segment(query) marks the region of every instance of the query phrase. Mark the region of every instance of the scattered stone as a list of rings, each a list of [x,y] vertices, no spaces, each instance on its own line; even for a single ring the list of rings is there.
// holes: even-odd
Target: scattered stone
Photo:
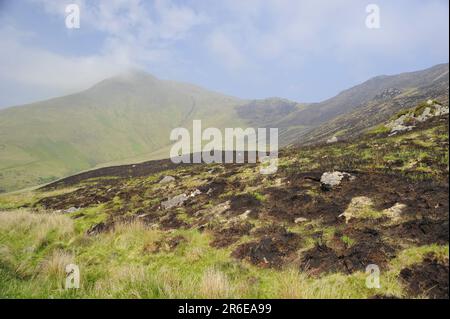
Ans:
[[[241,220],[247,220],[249,216],[249,215],[251,212],[251,210],[247,210],[242,214],[237,217]]]
[[[391,99],[400,94],[401,92],[399,89],[395,88],[387,88],[377,95],[376,94],[375,99],[380,99],[384,100],[387,99]]]
[[[341,184],[342,180],[346,178],[351,181],[355,178],[354,176],[348,173],[344,172],[334,171],[336,172],[327,172],[323,173],[320,179],[320,181],[322,185],[322,189],[325,190],[330,190],[335,187]]]
[[[357,218],[362,214],[368,210],[372,209],[373,201],[369,198],[364,196],[360,196],[358,197],[354,197],[351,201],[344,213],[341,214],[337,217],[343,217],[345,218],[345,222],[348,223],[351,219],[356,218]]]
[[[166,210],[174,207],[180,206],[189,198],[185,193],[178,195],[171,198],[166,201],[164,201],[161,203],[161,207]]]
[[[344,217],[347,224],[351,219],[366,218],[376,218],[387,217],[395,222],[400,220],[402,211],[407,207],[405,204],[397,203],[393,206],[387,209],[378,212],[373,209],[374,202],[370,198],[363,196],[353,197],[344,213],[341,214],[337,217]]]
[[[190,197],[194,197],[201,194],[202,192],[198,189],[194,190],[196,191],[190,192],[192,193],[188,196]]]
[[[302,217],[298,217],[300,218],[296,218],[294,221],[294,223],[298,224],[301,223],[309,221],[307,220],[309,219]]]
[[[199,210],[193,215],[196,217],[205,215],[210,214],[214,216],[217,216],[223,213],[229,209],[230,209],[230,201],[225,201],[227,202],[221,203],[211,208]]]
[[[387,136],[392,136],[397,134],[397,133],[410,131],[416,126],[407,126],[399,124],[391,128],[391,133]]]
[[[392,221],[396,222],[400,220],[401,219],[401,215],[403,211],[407,206],[405,204],[397,203],[395,205],[389,208],[382,211],[382,213],[392,219]]]
[[[437,104],[433,104],[435,105],[435,116],[439,116],[449,114],[449,108],[450,107]]]
[[[426,103],[427,106],[423,109],[422,113],[418,115],[415,114],[415,111],[411,111],[398,117],[398,118],[386,124],[386,127],[391,130],[389,136],[397,135],[395,134],[403,132],[411,131],[415,126],[414,124],[424,122],[428,120],[433,117],[448,114],[449,110],[448,106],[444,106],[432,100],[428,100]]]
[[[170,183],[176,180],[175,179],[173,176],[166,176],[160,180],[159,183],[161,184],[165,184]]]
[[[328,144],[330,144],[338,142],[338,138],[335,136],[332,137],[325,142]]]
[[[433,117],[433,114],[431,113],[431,109],[430,107],[426,107],[421,115],[419,115],[416,119],[417,121],[422,122],[423,122],[429,119],[429,118]]]
[[[80,208],[74,207],[70,207],[70,208],[63,211],[65,213],[73,213],[79,210],[80,210]]]

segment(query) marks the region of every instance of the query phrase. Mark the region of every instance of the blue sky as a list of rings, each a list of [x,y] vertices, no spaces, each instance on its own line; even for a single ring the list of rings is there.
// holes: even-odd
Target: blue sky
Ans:
[[[190,82],[231,95],[246,98],[283,97],[302,102],[313,102],[328,98],[347,88],[380,74],[393,74],[426,68],[439,63],[448,62],[449,32],[448,0],[426,0],[367,1],[359,0],[182,0],[176,1],[102,0],[0,0],[0,36],[2,43],[0,54],[0,107],[25,103],[80,91],[103,79],[133,68],[142,69],[160,78]],[[80,29],[67,29],[65,25],[65,6],[73,2],[80,6]],[[366,28],[366,6],[372,3],[380,7],[380,29]]]

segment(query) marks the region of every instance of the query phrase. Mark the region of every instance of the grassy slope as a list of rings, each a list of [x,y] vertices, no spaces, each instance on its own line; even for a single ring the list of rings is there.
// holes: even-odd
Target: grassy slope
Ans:
[[[205,169],[188,168],[130,180],[117,180],[121,190],[129,190],[137,196],[125,201],[118,197],[103,204],[90,206],[68,215],[41,213],[30,213],[28,208],[17,211],[18,207],[34,206],[42,198],[76,194],[74,189],[60,189],[49,192],[26,192],[0,196],[0,207],[9,211],[0,212],[0,297],[13,298],[21,297],[46,298],[52,297],[73,298],[83,297],[146,298],[232,297],[277,298],[367,298],[375,294],[405,297],[407,292],[398,277],[400,269],[419,262],[431,251],[441,258],[448,258],[448,245],[428,244],[404,246],[390,262],[388,269],[381,274],[382,288],[374,292],[365,286],[365,274],[360,271],[350,274],[332,273],[314,277],[287,265],[280,270],[261,268],[250,263],[236,260],[229,255],[237,244],[253,240],[247,236],[242,237],[236,245],[224,248],[211,248],[214,233],[210,231],[201,232],[195,228],[168,230],[153,229],[137,221],[130,223],[118,223],[113,231],[91,236],[86,235],[86,230],[97,223],[121,216],[133,216],[139,208],[151,207],[161,192],[174,192],[172,188],[165,189],[156,181],[165,174],[192,174],[191,178],[183,178],[179,187],[186,190],[197,187],[211,174]],[[280,160],[280,171],[288,174],[335,169],[369,171],[381,173],[386,171],[409,177],[412,183],[423,180],[448,180],[448,127],[445,119],[433,125],[391,138],[382,134],[375,138],[369,135],[357,142],[287,150]],[[244,167],[236,169],[230,179],[246,184],[243,193],[253,193],[258,200],[264,200],[264,196],[258,194],[266,187],[274,187],[275,181],[259,181],[253,170]],[[63,266],[73,261],[80,266],[82,285],[80,290],[62,289],[64,277]],[[312,231],[335,232],[334,228],[314,220],[304,226],[287,223],[288,229],[307,238]],[[75,187],[84,187],[98,194],[103,190],[101,180],[85,182]],[[180,234],[185,240],[173,249],[163,243]],[[189,221],[190,217],[182,209],[177,211],[178,217]],[[145,188],[145,198],[140,199],[134,189]],[[251,220],[257,225],[264,220]],[[222,194],[224,201],[231,194]],[[308,245],[315,244],[308,239]]]
[[[331,134],[335,134],[343,128],[365,126],[367,118],[375,119],[388,112],[382,112],[370,103],[375,97],[386,89],[395,88],[413,92],[424,100],[427,94],[437,97],[444,91],[448,92],[448,63],[425,70],[386,77],[378,77],[343,92],[335,97],[320,103],[304,105],[280,99],[269,99],[257,101],[244,101],[205,90],[192,85],[158,80],[147,74],[137,72],[103,81],[89,90],[73,95],[0,111],[0,191],[9,191],[41,184],[88,169],[115,163],[131,162],[168,157],[169,132],[172,128],[180,126],[190,128],[193,119],[202,119],[203,125],[221,128],[228,127],[267,126],[280,128],[280,144],[284,145],[307,141],[327,138]],[[330,122],[335,117],[352,111],[367,104],[370,110],[363,109],[358,116],[343,116]],[[323,126],[309,133],[314,127],[325,122]],[[236,110],[237,105],[244,107]]]
[[[164,148],[169,142],[169,134],[172,129],[180,126],[190,128],[193,119],[202,119],[204,125],[222,128],[242,125],[234,111],[234,107],[241,102],[236,99],[211,92],[186,84],[158,80],[148,75],[138,73],[127,77],[120,77],[107,80],[82,93],[20,107],[15,107],[0,111],[0,189],[9,190],[23,188],[42,183],[105,163],[124,160],[149,154]]]

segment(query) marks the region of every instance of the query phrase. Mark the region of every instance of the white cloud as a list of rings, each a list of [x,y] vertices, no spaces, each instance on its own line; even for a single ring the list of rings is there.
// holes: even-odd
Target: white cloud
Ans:
[[[376,1],[381,9],[381,30],[370,30],[365,27],[366,3],[356,0],[228,0],[220,1],[186,0],[181,1],[157,0],[72,0],[67,3],[79,3],[81,10],[81,32],[89,32],[100,40],[93,53],[87,48],[70,55],[64,50],[52,50],[42,44],[47,41],[29,41],[33,31],[13,29],[3,23],[0,27],[2,46],[0,53],[0,79],[37,87],[60,94],[82,89],[104,78],[130,67],[141,67],[153,72],[155,68],[170,77],[176,77],[183,73],[184,80],[195,81],[195,74],[205,82],[215,85],[229,81],[245,85],[245,89],[268,87],[274,87],[273,78],[278,76],[286,81],[290,78],[304,86],[308,79],[302,72],[314,63],[324,64],[324,71],[333,72],[333,63],[338,64],[356,79],[363,80],[378,70],[375,60],[382,57],[392,65],[397,61],[411,60],[411,67],[421,61],[421,52],[427,55],[427,62],[433,54],[438,62],[442,62],[443,52],[448,52],[448,2],[437,0],[423,1],[399,0],[394,2],[382,0]],[[63,18],[66,2],[58,0],[27,0],[45,9],[46,14]],[[83,39],[72,36],[73,40],[84,46]],[[221,74],[224,69],[232,72]]]
[[[365,21],[367,14],[365,9],[367,4],[358,0],[315,0],[297,1],[289,0],[245,1],[246,6],[241,6],[242,1],[233,0],[223,2],[221,7],[215,11],[216,24],[226,24],[221,30],[220,39],[233,39],[233,46],[239,49],[240,59],[262,65],[266,62],[274,61],[278,64],[288,63],[293,67],[292,62],[297,61],[301,63],[321,54],[328,54],[330,58],[351,63],[354,59],[365,59],[373,53],[397,58],[415,52],[425,45],[430,50],[434,50],[439,54],[448,49],[448,3],[441,1],[418,2],[406,1],[391,2],[379,1],[382,29],[376,30],[366,28]],[[223,60],[226,65],[237,66],[221,57],[227,53],[218,51],[216,46],[208,45],[211,54]],[[210,37],[217,37],[217,33],[213,28]],[[438,40],[434,39],[437,31],[440,36]]]
[[[245,60],[242,54],[237,46],[233,42],[233,40],[224,33],[220,31],[215,31],[209,36],[208,41],[208,45],[210,50],[217,56],[219,61],[225,64],[228,68],[232,70],[237,69],[245,65]]]
[[[64,93],[76,90],[84,89],[87,85],[115,74],[128,68],[133,66],[133,63],[128,59],[127,55],[122,55],[117,51],[107,55],[99,55],[72,57],[58,54],[40,48],[25,44],[23,40],[32,37],[27,33],[23,33],[10,27],[6,27],[0,30],[0,37],[4,41],[3,48],[0,52],[0,60],[9,62],[0,64],[0,71],[2,80],[7,81],[13,81],[24,84],[37,86],[47,89],[53,89]]]
[[[2,41],[2,49],[0,53],[0,60],[9,63],[0,62],[1,81],[7,81],[16,83],[21,86],[30,87],[30,91],[34,91],[38,88],[47,93],[55,92],[51,95],[59,95],[82,90],[103,79],[124,71],[130,68],[138,68],[153,64],[161,64],[171,60],[173,55],[170,48],[175,42],[186,36],[193,27],[206,21],[205,17],[188,7],[174,4],[170,1],[156,0],[150,7],[148,1],[134,0],[120,0],[96,1],[72,0],[71,2],[80,5],[81,29],[103,34],[100,50],[93,54],[88,55],[78,54],[73,56],[55,52],[39,45],[39,40],[32,30],[25,32],[8,25],[0,26],[0,37]],[[65,14],[65,3],[58,0],[29,0],[35,5],[41,6],[47,14],[63,18]]]

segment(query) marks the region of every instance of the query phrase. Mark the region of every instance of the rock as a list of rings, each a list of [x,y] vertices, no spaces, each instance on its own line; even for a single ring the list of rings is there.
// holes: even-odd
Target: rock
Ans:
[[[395,221],[399,221],[401,218],[401,214],[403,210],[407,207],[405,204],[397,203],[395,205],[387,209],[383,210],[383,214],[387,215],[390,218],[395,222]]]
[[[419,115],[416,119],[417,121],[422,122],[423,122],[429,119],[429,118],[433,117],[433,114],[431,113],[431,109],[430,107],[426,107],[421,115]]]
[[[344,178],[348,178],[349,180],[353,180],[355,177],[349,173],[336,171],[334,172],[326,172],[322,174],[320,181],[322,185],[322,189],[325,190],[330,190],[335,187],[341,184],[341,182]]]
[[[107,225],[106,223],[102,222],[99,223],[94,225],[90,228],[87,230],[87,234],[92,236],[100,233],[105,232],[111,229],[112,227],[112,225]]]
[[[302,223],[304,222],[306,222],[309,220],[303,217],[298,217],[300,218],[297,218],[293,221],[297,224]]]
[[[372,207],[373,203],[371,199],[367,197],[363,196],[358,196],[360,197],[354,197],[351,201],[344,213],[341,214],[337,217],[343,217],[345,218],[345,222],[348,223],[351,219],[356,218],[357,218],[366,211],[370,210]]]
[[[161,203],[161,207],[164,209],[169,209],[173,207],[181,206],[189,197],[185,194],[184,193],[179,195],[178,195],[171,198],[166,201],[164,201]]]
[[[250,212],[251,214],[251,210],[247,210],[242,214],[238,215],[236,218],[236,220],[243,221],[247,220],[249,217]]]
[[[426,103],[427,106],[425,107],[420,115],[415,115],[414,111],[411,111],[386,124],[387,128],[391,129],[389,136],[392,136],[398,133],[405,132],[412,130],[415,126],[411,124],[423,122],[428,120],[433,117],[448,114],[449,110],[448,106],[444,106],[432,100],[428,100]],[[409,125],[406,123],[411,123]]]
[[[75,207],[71,207],[63,211],[65,213],[73,213],[81,209],[76,207]]]
[[[449,114],[449,108],[448,106],[444,106],[437,104],[435,104],[435,114],[433,115],[437,116]]]
[[[196,217],[208,214],[215,215],[217,215],[216,216],[221,214],[227,210],[230,209],[230,201],[225,201],[227,202],[221,203],[213,207],[208,209],[203,209],[198,211],[193,215]]]
[[[338,142],[338,138],[335,136],[333,136],[333,137],[327,140],[326,143],[329,144]]]
[[[400,132],[412,131],[411,130],[416,126],[407,126],[399,124],[391,128],[391,133],[388,135],[390,136],[394,135]]]
[[[400,94],[401,92],[399,89],[395,88],[387,88],[377,95],[376,94],[375,99],[391,99]]]
[[[190,197],[194,197],[202,193],[199,189],[194,190],[196,191],[190,192],[192,193],[188,196]]]
[[[393,206],[387,209],[381,211],[377,211],[373,208],[374,204],[370,198],[363,196],[353,197],[344,213],[340,214],[338,217],[344,217],[347,224],[351,219],[370,218],[378,218],[387,217],[394,221],[400,220],[402,211],[408,206],[403,204],[397,203]]]
[[[175,179],[175,178],[171,176],[165,176],[165,177],[161,179],[159,183],[161,184],[165,184],[170,183],[176,180]]]

